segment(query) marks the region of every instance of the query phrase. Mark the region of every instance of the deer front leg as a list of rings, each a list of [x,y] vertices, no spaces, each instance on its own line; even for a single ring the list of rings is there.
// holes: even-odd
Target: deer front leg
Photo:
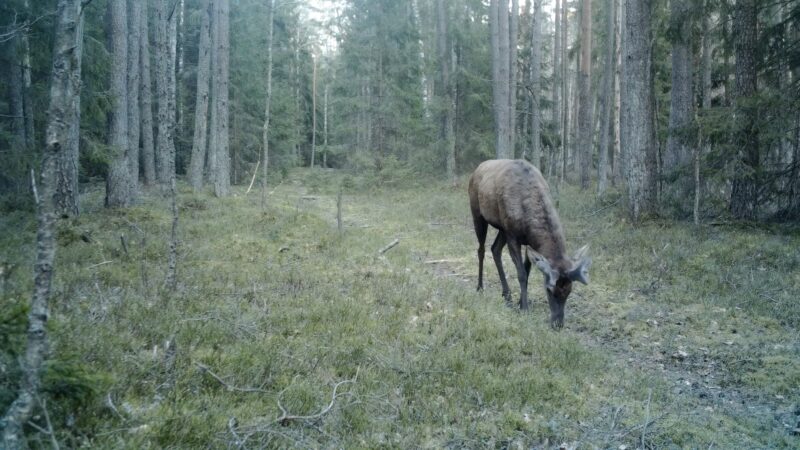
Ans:
[[[528,308],[527,290],[528,272],[523,261],[520,245],[515,238],[508,237],[508,245],[512,260],[516,267],[521,292],[520,295],[520,310],[527,310]]]
[[[506,244],[506,236],[504,232],[500,230],[491,248],[493,257],[498,271],[502,288],[502,294],[506,302],[510,304],[511,300],[510,289],[507,282],[503,267],[502,258],[502,252],[503,248]]]

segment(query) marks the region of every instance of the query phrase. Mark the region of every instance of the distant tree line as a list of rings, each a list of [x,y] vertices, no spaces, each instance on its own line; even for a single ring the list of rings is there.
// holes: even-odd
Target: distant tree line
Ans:
[[[95,0],[85,3],[76,31],[77,66],[71,82],[82,92],[73,108],[70,135],[59,169],[56,190],[62,215],[79,214],[82,183],[105,180],[107,207],[122,207],[135,203],[142,189],[168,185],[172,173],[186,179],[195,190],[210,189],[219,197],[230,193],[230,185],[269,180],[271,170],[313,165],[367,171],[380,179],[402,176],[438,176],[454,181],[491,156],[531,159],[553,183],[570,182],[605,197],[621,191],[631,215],[705,219],[784,220],[800,215],[799,190],[800,100],[800,6],[797,2],[752,0],[490,0],[345,0],[329,2],[330,15],[322,22],[307,13],[309,6],[293,0]],[[30,208],[30,169],[38,167],[46,123],[57,1],[7,0],[0,5],[0,183],[3,209]]]

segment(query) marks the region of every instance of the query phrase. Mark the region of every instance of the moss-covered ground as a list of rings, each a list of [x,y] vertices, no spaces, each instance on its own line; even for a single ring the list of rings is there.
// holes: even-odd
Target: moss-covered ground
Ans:
[[[773,226],[693,225],[663,221],[629,224],[616,197],[601,201],[565,185],[556,196],[570,251],[590,243],[593,260],[590,286],[577,286],[568,303],[565,329],[557,333],[547,326],[548,309],[536,274],[529,290],[535,304],[527,314],[504,306],[494,265],[487,259],[485,292],[476,293],[477,257],[465,188],[425,182],[378,186],[358,176],[328,171],[294,171],[272,190],[263,209],[260,194],[237,187],[233,197],[221,199],[180,189],[179,285],[175,293],[164,289],[170,219],[166,198],[147,193],[136,207],[118,211],[102,210],[100,190],[87,192],[82,216],[60,224],[51,324],[51,355],[43,398],[33,425],[45,428],[47,416],[64,447],[121,448],[630,448],[797,448],[800,443],[800,237],[796,230]],[[0,259],[4,266],[0,318],[0,406],[6,408],[18,376],[17,359],[25,340],[20,325],[29,296],[35,225],[30,214],[12,213],[0,218]],[[29,427],[33,446],[50,447],[49,437]],[[343,231],[336,230],[336,196],[341,188]],[[383,254],[378,251],[397,238],[400,243]],[[511,278],[512,293],[518,299],[518,284]]]

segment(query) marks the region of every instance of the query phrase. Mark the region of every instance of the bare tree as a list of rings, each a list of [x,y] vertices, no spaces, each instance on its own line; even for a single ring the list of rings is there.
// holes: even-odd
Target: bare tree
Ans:
[[[106,194],[105,203],[106,207],[124,207],[131,204],[131,179],[129,158],[128,113],[128,96],[127,79],[128,49],[127,38],[128,32],[127,21],[126,0],[108,0],[108,18],[109,42],[112,56],[111,79],[110,87],[114,102],[113,108],[110,114],[109,145],[111,152],[109,170],[106,181]]]
[[[625,178],[627,182],[627,195],[629,214],[633,220],[638,220],[644,215],[654,211],[656,190],[656,148],[654,124],[654,84],[652,68],[651,19],[652,0],[626,0],[623,46],[623,65],[621,81],[622,98],[621,109],[621,144],[625,151]]]
[[[263,143],[263,149],[262,164],[263,176],[262,197],[261,201],[262,207],[266,207],[266,201],[268,181],[269,151],[269,130],[271,114],[272,83],[273,61],[274,14],[275,6],[275,0],[270,0],[268,23],[267,60],[266,75],[266,86],[265,109],[265,114],[262,139]],[[326,115],[326,145],[327,143],[327,113]],[[327,85],[326,87],[326,107],[327,105]]]
[[[210,28],[212,0],[204,0],[203,5],[199,41],[199,48],[197,74],[196,103],[194,127],[194,133],[190,166],[188,174],[190,183],[194,190],[198,191],[203,186],[203,171],[208,143],[208,117],[209,95],[209,84],[211,57]]]
[[[27,345],[25,355],[22,360],[23,378],[17,396],[0,420],[3,447],[11,450],[27,448],[23,433],[24,427],[32,416],[41,385],[41,371],[48,352],[47,322],[49,313],[49,300],[54,267],[56,246],[54,236],[54,229],[56,217],[56,205],[54,201],[56,170],[57,162],[69,139],[71,120],[76,120],[77,116],[73,114],[75,102],[80,93],[72,88],[74,72],[77,66],[76,43],[79,39],[78,34],[82,29],[78,23],[81,6],[81,0],[58,0],[56,16],[56,25],[47,127],[45,133],[45,146],[40,175],[39,188],[42,194],[37,209],[38,230],[36,240],[37,253],[34,268],[34,289],[28,316]]]
[[[594,105],[591,90],[592,34],[592,0],[582,0],[581,23],[581,51],[580,68],[578,78],[579,106],[577,122],[579,134],[576,154],[579,158],[580,164],[580,181],[582,190],[588,189],[590,182],[590,167],[592,151],[593,121],[593,113]]]

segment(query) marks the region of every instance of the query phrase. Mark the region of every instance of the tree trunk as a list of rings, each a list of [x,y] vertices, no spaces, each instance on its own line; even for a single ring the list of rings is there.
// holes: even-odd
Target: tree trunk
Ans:
[[[613,138],[612,107],[615,88],[614,83],[614,69],[616,58],[616,41],[615,37],[617,0],[608,0],[607,4],[606,35],[607,40],[606,57],[603,79],[604,83],[601,104],[601,118],[599,136],[598,185],[598,195],[602,196],[607,188],[609,165],[609,147]]]
[[[451,67],[453,50],[452,45],[448,38],[448,21],[447,6],[444,0],[436,0],[437,18],[437,47],[440,66],[440,91],[441,113],[440,136],[446,161],[446,177],[455,184],[455,142],[453,130],[454,124],[454,102],[451,75]]]
[[[663,172],[670,184],[667,190],[670,202],[684,212],[688,206],[690,179],[691,150],[695,141],[690,132],[694,117],[693,69],[692,38],[692,24],[689,0],[670,0],[670,23],[672,46],[672,64],[669,130]]]
[[[734,145],[740,149],[739,161],[733,183],[730,204],[730,209],[734,218],[741,220],[755,220],[758,215],[758,181],[760,166],[760,155],[758,131],[755,123],[758,116],[757,108],[750,101],[757,91],[756,53],[757,37],[757,0],[737,0],[734,13],[734,50],[736,59],[735,74],[734,112],[735,122]]]
[[[212,36],[216,38],[212,43],[216,48],[215,54],[216,58],[212,63],[213,74],[212,79],[213,86],[212,99],[214,106],[211,117],[216,116],[212,123],[216,125],[216,129],[212,129],[214,147],[211,151],[215,154],[216,165],[214,176],[214,192],[217,197],[223,197],[229,195],[230,187],[230,166],[228,120],[229,107],[228,103],[229,75],[229,0],[215,0],[214,4],[216,33]]]
[[[168,109],[169,113],[168,118],[171,140],[170,152],[168,156],[169,172],[168,178],[166,179],[167,187],[169,187],[173,173],[176,173],[176,159],[179,129],[177,125],[178,121],[178,96],[177,73],[178,56],[177,37],[177,26],[180,15],[180,1],[171,0],[167,5],[173,7],[167,10],[167,20],[168,63],[167,67],[168,73]]]
[[[323,162],[322,167],[327,169],[328,165],[327,161],[328,151],[328,102],[329,86],[326,82],[324,89],[323,112]]]
[[[269,151],[269,132],[271,109],[272,86],[273,52],[274,18],[275,0],[271,0],[269,9],[268,26],[267,58],[266,79],[265,116],[264,120],[262,141],[263,149],[263,154],[262,159],[263,163],[262,196],[261,200],[262,208],[266,206],[266,200],[268,181]]]
[[[561,94],[563,83],[563,79],[561,39],[562,35],[561,28],[561,0],[556,0],[555,5],[555,28],[553,62],[553,100],[552,113],[553,133],[554,137],[553,142],[553,155],[551,163],[555,170],[559,168],[561,141],[561,125],[563,121],[561,110]]]
[[[22,57],[20,54],[20,37],[17,36],[8,43],[9,51],[9,111],[12,117],[11,123],[12,147],[17,154],[24,155],[27,144],[25,125],[25,118],[22,67]]]
[[[496,155],[498,159],[513,158],[513,151],[510,147],[510,96],[510,76],[509,21],[508,0],[490,0],[490,15],[492,50],[493,82],[493,93],[494,115],[495,119]]]
[[[155,155],[153,129],[152,98],[151,66],[150,61],[149,26],[148,4],[150,0],[143,0],[141,10],[140,52],[141,88],[140,94],[141,106],[141,126],[142,162],[143,166],[144,182],[148,186],[152,185],[156,182]]]
[[[517,112],[517,100],[518,42],[518,37],[519,7],[518,0],[511,0],[511,10],[509,18],[509,70],[508,111],[508,147],[512,158],[516,157],[516,134]]]
[[[559,180],[562,181],[566,178],[569,138],[569,118],[570,114],[569,107],[569,67],[568,50],[569,46],[568,41],[569,34],[568,23],[568,4],[567,0],[562,0],[561,21],[561,28],[562,36],[561,40],[562,46],[561,62],[562,102],[562,116],[563,116],[561,128],[561,169],[559,175]]]
[[[611,153],[613,157],[612,166],[612,185],[616,185],[621,179],[623,155],[622,155],[620,122],[621,112],[621,82],[622,60],[622,30],[624,18],[624,10],[625,0],[615,0],[617,7],[615,11],[616,22],[615,31],[615,39],[617,43],[615,56],[616,66],[614,73],[614,98],[613,121],[613,149]]]
[[[57,159],[56,166],[55,195],[56,213],[62,217],[75,217],[79,215],[79,159],[80,137],[80,119],[81,115],[80,100],[82,61],[83,39],[84,20],[82,15],[76,15],[77,29],[75,35],[76,42],[70,74],[70,94],[75,96],[68,118],[69,131],[65,147]]]
[[[129,158],[128,111],[127,66],[128,62],[127,51],[127,21],[126,0],[109,0],[108,7],[110,49],[112,57],[110,90],[114,103],[110,116],[109,143],[111,154],[106,186],[106,194],[105,203],[106,207],[125,207],[130,205],[131,199],[131,178]]]
[[[654,124],[654,84],[652,67],[651,24],[651,0],[626,0],[623,46],[623,67],[621,81],[621,89],[624,94],[621,100],[621,146],[625,149],[625,179],[627,183],[627,200],[630,217],[637,222],[644,215],[654,212],[656,189],[656,148]]]
[[[208,143],[208,116],[209,94],[209,82],[211,57],[210,29],[212,0],[204,0],[202,14],[199,41],[199,47],[197,74],[196,103],[192,152],[188,176],[191,185],[195,191],[199,191],[203,184],[203,171]],[[268,68],[268,78],[270,73]]]
[[[593,145],[593,99],[591,92],[592,32],[592,22],[591,18],[592,6],[592,0],[582,0],[581,25],[581,57],[578,81],[579,87],[579,115],[578,119],[579,135],[577,152],[580,156],[580,174],[581,190],[589,189],[590,179],[590,169]]]
[[[169,22],[169,13],[168,7],[173,3],[168,0],[155,0],[155,24],[156,28],[154,45],[156,53],[156,86],[158,101],[157,115],[158,119],[157,127],[158,131],[155,154],[156,171],[158,182],[166,187],[169,183],[171,171],[174,171],[174,156],[175,152],[172,121],[174,117],[174,112],[172,108],[170,85],[170,69],[171,65],[170,61]]]
[[[24,122],[26,142],[27,149],[32,149],[36,146],[34,118],[34,110],[32,84],[32,78],[31,74],[32,70],[30,50],[29,30],[20,35],[20,50],[22,53],[21,61],[23,96]],[[29,0],[24,0],[23,6],[28,18],[28,22],[30,26],[30,18],[31,10]]]
[[[316,147],[316,112],[317,82],[317,58],[312,55],[312,125],[311,136],[312,140],[311,145],[311,156],[310,167],[313,169],[315,165]]]
[[[531,25],[531,60],[530,83],[532,92],[531,99],[531,147],[532,163],[538,168],[542,169],[541,134],[541,109],[540,104],[541,92],[541,53],[542,13],[541,6],[542,0],[533,0],[533,9]]]
[[[136,197],[138,190],[139,166],[139,148],[141,124],[140,95],[141,88],[140,77],[140,54],[141,10],[142,6],[140,0],[128,0],[128,17],[129,21],[128,48],[127,82],[128,96],[128,149],[129,169],[131,180],[131,193],[132,201]]]
[[[47,324],[49,312],[49,300],[54,269],[56,245],[54,235],[56,214],[55,191],[56,165],[69,139],[71,121],[78,118],[72,113],[79,91],[73,90],[74,72],[78,62],[75,50],[81,28],[77,22],[81,4],[80,0],[59,0],[57,5],[55,39],[50,90],[50,100],[45,138],[45,146],[41,169],[39,186],[41,199],[37,207],[36,257],[34,267],[34,289],[28,315],[27,342],[25,355],[21,362],[23,375],[17,396],[0,420],[3,447],[12,450],[28,448],[23,434],[25,426],[31,417],[39,394],[41,382],[41,371],[48,353]]]

